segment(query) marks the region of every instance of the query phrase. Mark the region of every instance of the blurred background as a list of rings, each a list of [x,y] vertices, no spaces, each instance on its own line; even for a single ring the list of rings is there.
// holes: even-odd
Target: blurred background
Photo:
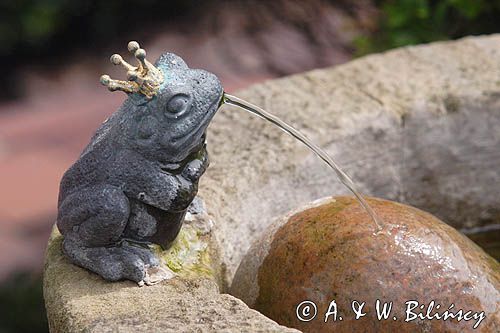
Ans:
[[[218,75],[228,92],[268,79],[342,63],[359,56],[401,46],[458,38],[463,36],[500,32],[500,0],[403,0],[399,1],[347,0],[202,1],[186,0],[105,1],[89,0],[1,0],[0,5],[0,60],[3,65],[0,95],[0,332],[47,332],[41,285],[41,273],[46,242],[55,219],[59,180],[64,172],[78,156],[97,127],[120,105],[124,98],[122,93],[110,93],[97,82],[103,72],[117,78],[125,76],[119,69],[114,69],[108,60],[113,52],[125,54],[128,40],[138,40],[147,51],[149,59],[154,59],[166,50],[179,54],[193,67],[204,68]]]

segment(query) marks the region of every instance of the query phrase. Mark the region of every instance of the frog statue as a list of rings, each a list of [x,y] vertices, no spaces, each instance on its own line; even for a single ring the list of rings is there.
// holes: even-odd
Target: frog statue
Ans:
[[[159,266],[159,261],[147,245],[151,243],[159,244],[165,249],[171,245],[180,231],[186,211],[197,194],[198,181],[209,165],[205,140],[206,129],[221,103],[224,91],[216,75],[203,70],[189,68],[181,58],[171,53],[164,53],[154,65],[146,60],[146,54],[137,42],[129,42],[128,49],[138,61],[138,66],[132,66],[116,54],[111,57],[111,63],[125,67],[128,81],[111,80],[106,74],[101,77],[101,83],[113,91],[124,91],[129,95],[120,109],[101,125],[79,158],[66,172],[61,180],[58,207],[57,226],[63,236],[63,252],[74,263],[98,274],[108,281],[128,279],[143,284],[151,284],[148,275],[149,270]]]

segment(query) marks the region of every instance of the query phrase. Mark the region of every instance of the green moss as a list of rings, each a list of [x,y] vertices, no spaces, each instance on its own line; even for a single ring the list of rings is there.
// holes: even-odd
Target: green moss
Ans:
[[[214,275],[208,241],[194,228],[189,225],[184,225],[172,247],[167,250],[162,250],[160,246],[156,245],[151,246],[164,265],[180,276],[203,275]]]
[[[357,55],[362,55],[370,53],[384,51],[391,48],[457,38],[469,35],[487,34],[497,32],[499,28],[497,18],[500,12],[500,1],[470,0],[437,0],[433,1],[423,0],[381,0],[376,2],[380,10],[378,27],[369,34],[357,37],[354,42]]]

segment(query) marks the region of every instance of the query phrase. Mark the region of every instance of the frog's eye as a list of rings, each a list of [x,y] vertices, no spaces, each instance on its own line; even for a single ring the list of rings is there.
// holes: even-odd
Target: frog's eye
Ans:
[[[173,95],[175,96],[171,97],[167,104],[166,108],[168,112],[172,114],[177,116],[185,112],[188,108],[190,104],[191,100],[190,96],[186,94],[180,93],[182,94]]]

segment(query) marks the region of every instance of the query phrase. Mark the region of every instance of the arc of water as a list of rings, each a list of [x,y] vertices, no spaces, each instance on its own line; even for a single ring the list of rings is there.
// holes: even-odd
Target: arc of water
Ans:
[[[288,134],[305,144],[309,148],[329,166],[336,174],[338,178],[355,196],[364,209],[366,210],[375,224],[378,232],[382,227],[382,223],[371,207],[366,201],[361,193],[356,188],[352,180],[335,162],[326,152],[311,141],[303,134],[274,115],[257,106],[252,104],[237,97],[224,93],[223,100],[223,104],[233,105],[257,116],[272,123]]]

